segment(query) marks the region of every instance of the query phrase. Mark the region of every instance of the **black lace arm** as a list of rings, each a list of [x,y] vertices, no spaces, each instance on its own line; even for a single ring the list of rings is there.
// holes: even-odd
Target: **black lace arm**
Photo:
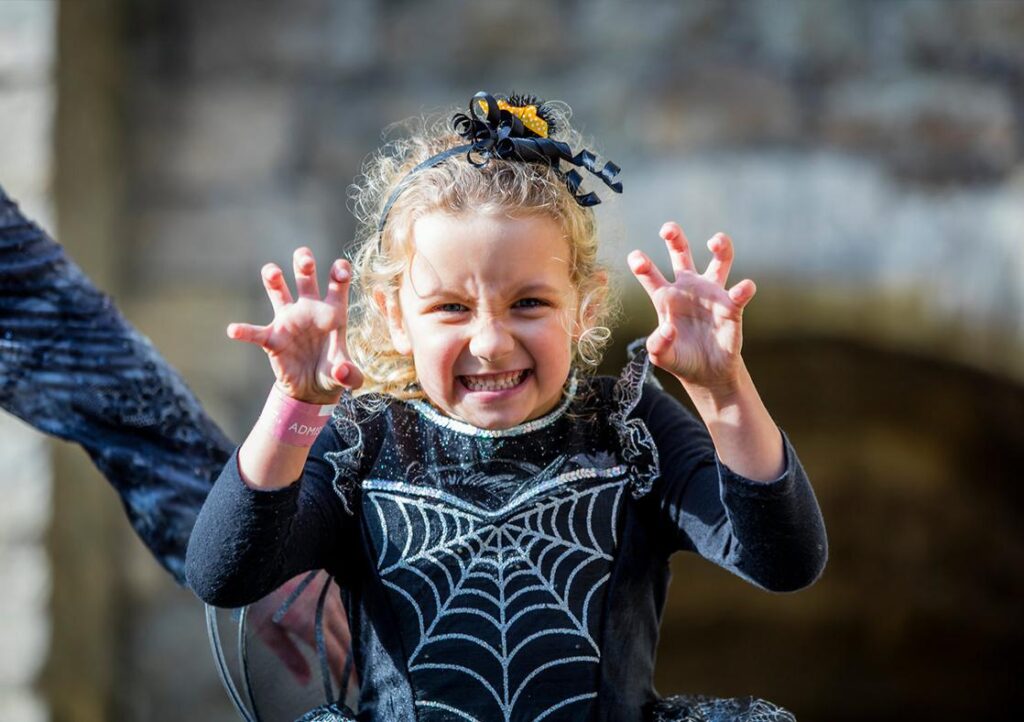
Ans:
[[[185,383],[145,338],[122,317],[109,298],[97,290],[77,266],[67,258],[61,246],[22,214],[0,187],[0,406],[43,432],[81,445],[119,494],[133,527],[162,565],[183,583],[185,549],[195,520],[206,494],[235,446],[207,415]]]

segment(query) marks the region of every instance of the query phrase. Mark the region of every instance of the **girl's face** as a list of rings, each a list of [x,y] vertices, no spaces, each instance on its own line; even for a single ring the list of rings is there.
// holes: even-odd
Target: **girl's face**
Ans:
[[[517,218],[480,214],[454,216],[437,212],[418,218],[413,227],[414,251],[396,298],[386,304],[393,345],[400,353],[412,355],[419,383],[430,401],[447,415],[481,428],[502,430],[541,416],[556,407],[571,369],[572,340],[569,330],[576,309],[577,295],[570,278],[569,247],[557,222],[545,216]]]

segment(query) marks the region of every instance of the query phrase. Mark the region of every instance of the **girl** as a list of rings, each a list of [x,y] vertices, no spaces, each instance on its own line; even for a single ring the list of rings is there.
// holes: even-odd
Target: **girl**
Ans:
[[[295,297],[273,263],[262,270],[275,317],[269,325],[230,324],[229,337],[259,345],[268,353],[276,380],[261,419],[226,465],[202,509],[189,544],[186,571],[191,588],[210,605],[250,604],[302,570],[327,568],[342,587],[361,682],[358,719],[493,720],[792,719],[788,713],[760,700],[658,699],[651,685],[655,650],[672,552],[692,550],[765,589],[790,592],[815,581],[827,557],[824,527],[813,492],[789,442],[763,407],[740,354],[742,311],[756,291],[749,279],[725,289],[733,254],[730,238],[720,233],[707,242],[714,257],[704,273],[697,273],[684,232],[673,222],[661,227],[675,276],[666,280],[644,254],[633,252],[628,263],[657,310],[659,325],[618,380],[584,376],[608,337],[606,275],[597,263],[592,194],[579,194],[580,175],[562,162],[584,167],[618,191],[613,164],[598,168],[591,153],[571,154],[569,126],[551,105],[516,97],[499,100],[480,92],[450,129],[428,129],[376,156],[355,196],[365,232],[355,260],[358,284],[354,307],[347,309],[352,267],[341,258],[332,264],[326,294],[320,296],[312,253],[303,247],[294,252]],[[648,379],[649,361],[675,376],[693,400],[703,425]],[[335,705],[320,718],[349,719],[351,713]]]

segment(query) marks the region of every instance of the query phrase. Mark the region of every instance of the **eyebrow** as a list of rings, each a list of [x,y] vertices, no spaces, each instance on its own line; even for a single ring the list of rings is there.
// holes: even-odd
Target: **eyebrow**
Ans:
[[[523,296],[536,294],[547,295],[559,295],[559,291],[549,284],[542,282],[533,282],[520,287],[511,295],[516,296]],[[423,300],[430,300],[443,297],[462,299],[468,298],[460,291],[452,291],[441,288],[421,295],[417,293],[417,297]]]

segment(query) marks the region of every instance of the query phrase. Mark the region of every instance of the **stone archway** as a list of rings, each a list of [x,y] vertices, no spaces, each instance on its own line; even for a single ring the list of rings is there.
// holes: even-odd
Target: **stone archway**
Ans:
[[[1024,388],[1019,383],[938,359],[887,350],[836,338],[794,336],[750,341],[745,355],[769,409],[794,440],[813,482],[825,516],[830,540],[830,564],[816,586],[792,596],[764,593],[695,557],[679,555],[673,562],[674,579],[663,627],[657,671],[658,689],[731,695],[762,694],[813,720],[973,719],[998,710],[1015,689],[1022,670],[1020,649],[1024,636],[1018,601],[1024,597],[1024,493],[1019,482],[1024,453],[1018,441],[1024,424]]]

